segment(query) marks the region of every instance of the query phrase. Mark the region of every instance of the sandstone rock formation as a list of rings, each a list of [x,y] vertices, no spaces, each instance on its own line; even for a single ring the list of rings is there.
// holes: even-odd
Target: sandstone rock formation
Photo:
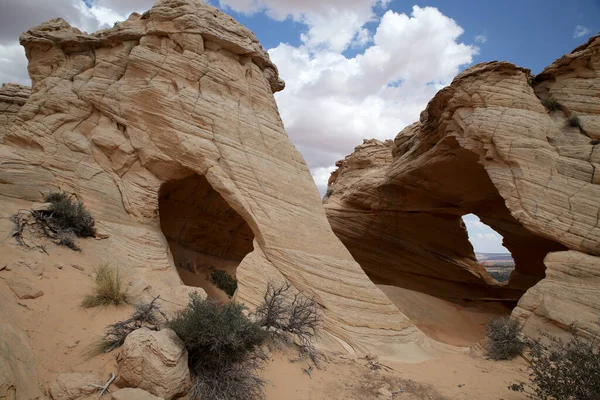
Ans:
[[[7,126],[14,121],[17,113],[26,102],[31,92],[30,88],[22,85],[14,84],[4,84],[4,82],[0,88],[0,126]]]
[[[19,299],[34,299],[40,297],[45,293],[36,286],[28,279],[24,277],[19,276],[15,276],[7,279],[7,283],[9,287],[13,292]]]
[[[323,344],[355,354],[373,352],[413,359],[428,357],[431,344],[369,279],[331,230],[307,165],[286,136],[272,93],[284,88],[274,65],[251,32],[220,11],[194,0],[161,0],[150,11],[93,34],[84,34],[61,19],[53,19],[21,35],[28,59],[33,92],[8,126],[0,124],[0,196],[6,205],[25,200],[39,202],[44,194],[60,190],[77,195],[96,218],[98,228],[109,237],[98,243],[81,242],[84,253],[130,269],[156,289],[175,288],[182,284],[175,268],[200,277],[209,266],[228,268],[235,272],[240,283],[236,298],[252,306],[259,302],[268,281],[288,279],[297,289],[314,296],[324,309]]]
[[[171,399],[177,396],[185,395],[191,388],[190,372],[188,366],[188,355],[182,342],[172,330],[166,329],[159,331],[153,331],[146,328],[141,328],[128,335],[120,351],[119,358],[119,367],[117,384],[122,387],[137,388],[145,390],[154,395],[167,399]]]
[[[529,70],[504,62],[488,62],[471,67],[456,77],[451,85],[438,92],[421,115],[420,121],[406,128],[391,142],[367,141],[339,163],[329,182],[328,196],[324,201],[332,228],[375,283],[403,287],[457,302],[480,300],[495,300],[516,303],[527,290],[513,314],[523,319],[525,333],[532,334],[543,320],[562,328],[577,320],[583,332],[594,334],[600,331],[595,323],[600,312],[598,277],[600,273],[600,174],[600,35],[554,63],[534,78]],[[514,257],[516,268],[507,284],[496,283],[476,261],[461,216],[472,213],[503,236],[505,245]],[[581,124],[570,122],[576,114]]]

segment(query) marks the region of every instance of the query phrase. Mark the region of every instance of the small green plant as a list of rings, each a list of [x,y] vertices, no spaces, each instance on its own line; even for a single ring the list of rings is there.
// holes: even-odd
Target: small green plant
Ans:
[[[547,110],[552,111],[559,111],[563,110],[563,107],[561,103],[560,103],[555,99],[551,97],[552,98],[544,99],[542,102],[542,104]]]
[[[143,327],[156,331],[160,330],[161,324],[161,319],[160,314],[166,320],[165,316],[162,312],[157,302],[159,295],[147,304],[137,305],[134,314],[127,320],[117,322],[108,326],[103,337],[93,344],[88,353],[90,358],[97,355],[110,352],[119,347],[122,346],[127,336],[132,332]]]
[[[520,338],[520,328],[518,320],[508,317],[501,317],[499,318],[492,318],[489,323],[487,329],[487,354],[490,359],[497,360],[509,360],[521,354],[525,347],[525,343]]]
[[[85,308],[89,308],[101,306],[113,305],[117,306],[128,302],[128,299],[124,285],[123,286],[122,274],[119,269],[108,264],[101,264],[96,271],[96,276],[93,288],[93,293],[85,296],[82,305]]]
[[[575,114],[572,114],[567,120],[568,125],[572,127],[582,128],[582,125],[579,117]]]
[[[190,400],[252,400],[264,398],[264,381],[257,374],[266,359],[260,348],[268,338],[268,333],[256,322],[249,319],[244,313],[245,307],[235,302],[220,304],[213,300],[204,299],[196,294],[191,294],[189,305],[170,322],[169,326],[183,342],[188,352],[188,363],[194,378],[194,384],[190,396]]]
[[[230,297],[232,297],[237,289],[237,280],[225,271],[211,268],[210,278],[212,283],[218,288],[222,290]]]

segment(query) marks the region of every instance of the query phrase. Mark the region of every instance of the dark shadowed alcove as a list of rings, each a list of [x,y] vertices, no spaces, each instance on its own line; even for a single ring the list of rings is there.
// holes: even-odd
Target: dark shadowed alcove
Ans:
[[[210,297],[225,298],[224,293],[214,287],[207,278],[211,268],[224,270],[235,277],[236,268],[245,256],[253,250],[253,232],[245,221],[208,182],[204,176],[192,175],[184,178],[163,183],[159,193],[159,209],[161,229],[167,240],[181,279],[186,285],[202,287]]]

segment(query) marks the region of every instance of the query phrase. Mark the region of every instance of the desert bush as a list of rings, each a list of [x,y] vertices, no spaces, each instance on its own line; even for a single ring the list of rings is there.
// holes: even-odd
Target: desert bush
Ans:
[[[529,398],[547,400],[591,400],[600,399],[600,346],[596,338],[590,340],[582,339],[572,326],[571,337],[567,342],[548,334],[541,335],[548,339],[545,345],[539,340],[530,342],[530,381],[509,384],[509,389],[521,392],[526,392]]]
[[[487,329],[487,353],[488,357],[494,360],[506,360],[511,359],[521,354],[525,347],[525,343],[520,338],[520,332],[518,320],[508,317],[502,317],[498,318],[492,318],[489,323]]]
[[[196,294],[191,294],[188,306],[183,310],[169,323],[169,327],[176,333],[183,342],[188,352],[188,361],[190,369],[194,375],[194,387],[190,395],[191,399],[214,400],[232,400],[236,399],[251,400],[264,398],[263,389],[265,382],[257,374],[264,360],[264,356],[261,352],[261,345],[266,341],[268,334],[258,323],[249,319],[244,313],[245,307],[235,302],[220,304],[213,300],[203,299]]]
[[[52,204],[50,210],[52,217],[53,225],[63,231],[69,231],[78,237],[91,237],[95,235],[95,222],[92,216],[85,208],[81,201],[74,202],[65,192],[54,192],[49,194],[45,197],[45,201]]]
[[[120,305],[128,302],[125,286],[123,285],[122,274],[119,269],[108,264],[101,264],[96,270],[96,276],[92,294],[86,295],[82,303],[83,308],[90,308],[99,306],[114,305]]]
[[[557,100],[553,98],[550,98],[542,100],[542,104],[547,110],[551,111],[562,110],[563,108],[562,104],[557,101]]]
[[[21,245],[30,246],[23,240],[24,236],[24,229],[27,227],[39,236],[44,236],[52,240],[55,244],[59,245],[66,246],[76,251],[81,251],[75,240],[76,237],[89,237],[95,235],[95,222],[90,213],[86,210],[81,201],[75,202],[65,193],[60,192],[54,192],[45,196],[45,201],[50,204],[48,209],[21,211],[11,217],[16,226],[16,229],[13,235]],[[45,251],[42,246],[35,246]],[[34,224],[30,224],[33,219]]]
[[[600,399],[600,347],[597,341],[584,340],[574,332],[569,341],[565,341],[549,336],[551,345],[546,346],[537,341],[531,347],[531,386],[536,398],[545,400],[549,399],[560,400],[583,400]]]
[[[222,290],[230,297],[232,297],[237,289],[237,280],[225,271],[216,269],[211,269],[210,278],[212,283],[218,288]]]
[[[159,295],[149,303],[145,304],[137,305],[134,313],[129,319],[117,322],[108,326],[103,337],[96,343],[92,347],[89,352],[90,357],[100,354],[110,352],[119,347],[122,346],[127,336],[132,332],[143,327],[156,331],[160,330],[161,324],[161,314],[166,321],[165,315],[162,312],[158,303]]]
[[[324,196],[328,197],[332,196],[334,192],[334,189],[332,188],[327,188],[326,193],[326,195]]]
[[[317,303],[311,298],[300,293],[290,294],[291,285],[287,282],[279,285],[269,282],[265,293],[263,297],[263,301],[255,311],[256,318],[262,326],[272,331],[288,332],[298,338],[301,346],[311,348],[312,340],[316,333],[321,323]]]
[[[582,128],[581,120],[580,119],[577,115],[573,114],[567,120],[568,125],[572,127]]]

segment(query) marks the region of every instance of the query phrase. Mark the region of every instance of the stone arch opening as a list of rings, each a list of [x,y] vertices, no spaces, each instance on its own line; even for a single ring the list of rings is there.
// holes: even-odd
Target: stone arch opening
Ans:
[[[209,275],[212,269],[223,270],[235,278],[237,267],[246,255],[253,251],[253,243],[254,235],[250,227],[245,221],[210,184],[204,176],[194,174],[184,178],[165,182],[161,187],[159,193],[159,212],[161,229],[169,245],[177,270],[184,284],[203,288],[210,297],[225,301],[229,298],[226,293],[212,285]]]
[[[330,183],[333,194],[325,203],[327,214],[332,228],[368,276],[409,319],[430,337],[450,344],[469,345],[481,339],[491,316],[509,314],[526,291],[545,277],[544,259],[549,252],[565,250],[565,246],[528,230],[512,215],[477,154],[461,147],[454,137],[437,138],[430,134],[414,149],[398,139],[393,146],[383,143],[375,150],[364,147],[382,159],[390,159],[385,172],[371,171],[361,163],[365,155],[359,151],[342,161],[339,171]],[[503,237],[503,243],[514,259],[515,267],[508,281],[501,283],[493,279],[476,257],[462,216],[475,213],[481,221]],[[356,178],[361,167],[365,177]]]
[[[514,260],[510,251],[503,246],[503,237],[486,224],[482,222],[478,216],[474,214],[468,214],[461,216],[467,230],[469,241],[473,248],[477,260],[494,280],[500,284],[508,281],[515,266]]]

